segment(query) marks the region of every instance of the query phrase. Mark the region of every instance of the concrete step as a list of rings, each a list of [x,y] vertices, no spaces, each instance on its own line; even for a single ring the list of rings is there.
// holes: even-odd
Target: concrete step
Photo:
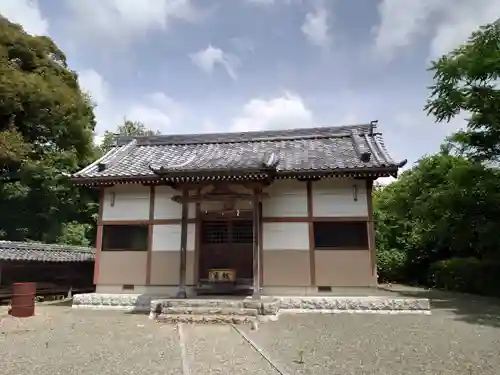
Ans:
[[[180,314],[185,315],[220,315],[243,316],[252,316],[256,317],[258,314],[258,310],[251,308],[227,307],[195,306],[197,307],[187,306],[176,306],[174,307],[165,307],[161,309],[161,314],[166,315],[176,315]]]
[[[251,324],[254,329],[258,326],[258,319],[253,316],[241,316],[219,315],[204,315],[182,314],[161,314],[155,319],[161,323],[182,323],[205,324]]]

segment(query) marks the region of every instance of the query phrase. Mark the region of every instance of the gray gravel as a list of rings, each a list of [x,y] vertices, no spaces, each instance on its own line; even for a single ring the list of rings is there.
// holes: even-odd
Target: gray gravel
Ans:
[[[321,315],[317,314],[281,316],[278,322],[273,322],[260,331],[245,331],[253,340],[266,350],[271,357],[279,361],[290,370],[292,374],[338,375],[359,374],[378,374],[383,375],[400,374],[411,375],[415,374],[444,375],[498,375],[500,366],[500,328],[493,325],[470,324],[438,311],[434,316],[374,315]],[[301,356],[303,350],[303,363],[299,363]]]
[[[119,312],[103,311],[75,310],[67,307],[49,306],[37,306],[37,316],[31,318],[19,319],[6,316],[6,308],[0,310],[0,375],[51,375],[62,374],[67,375],[149,374],[182,374],[178,336],[174,326],[160,326],[143,315],[128,315]]]
[[[333,375],[338,374],[389,375],[394,374],[417,375],[498,375],[500,366],[500,301],[469,296],[432,292],[433,315],[323,315],[317,314],[281,315],[278,322],[261,323],[259,331],[251,331],[247,326],[239,326],[254,342],[292,375]],[[5,307],[0,307],[0,375],[145,374],[182,374],[181,346],[176,326],[155,323],[143,315],[133,315],[109,311],[79,310],[61,306],[48,306],[38,305],[36,317],[21,319],[7,317]],[[190,375],[219,374],[278,374],[231,326],[183,325]],[[303,363],[299,363],[302,351]]]
[[[185,335],[190,369],[192,375],[212,375],[219,374],[223,375],[236,374],[261,375],[273,375],[277,373],[262,356],[249,345],[231,326],[209,325],[184,325],[183,328]]]

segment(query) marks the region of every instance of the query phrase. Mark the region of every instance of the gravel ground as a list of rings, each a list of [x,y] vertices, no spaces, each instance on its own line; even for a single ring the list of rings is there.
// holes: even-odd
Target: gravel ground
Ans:
[[[38,306],[36,317],[19,319],[6,316],[6,308],[0,308],[0,375],[54,375],[61,374],[68,375],[149,374],[182,374],[181,359],[177,332],[174,326],[160,326],[143,315],[127,315],[120,312],[80,310],[57,306]]]
[[[247,343],[231,326],[207,325],[183,325],[185,336],[190,370],[192,375],[202,374],[205,375],[213,375],[217,374],[226,375],[232,374],[259,375],[273,375],[277,373],[262,356]]]
[[[457,319],[439,310],[433,316],[420,315],[324,315],[318,314],[281,316],[278,322],[273,322],[260,331],[245,331],[249,337],[267,352],[271,358],[278,361],[288,368],[291,374],[339,375],[358,374],[369,375],[414,374],[445,375],[498,375],[500,366],[500,328],[494,325],[472,324]],[[303,363],[300,363],[302,350]]]
[[[278,322],[261,323],[259,331],[251,331],[247,326],[239,326],[265,353],[291,375],[334,375],[338,374],[389,375],[394,374],[417,375],[498,375],[500,366],[500,301],[469,296],[432,292],[433,315],[368,315],[354,314],[324,315],[318,314],[282,315]],[[133,315],[110,311],[78,310],[63,306],[39,305],[36,317],[21,319],[6,316],[6,307],[0,307],[0,375],[145,374],[184,374],[179,333],[175,326],[158,324],[150,320],[144,315]],[[182,329],[190,375],[219,374],[278,374],[275,370],[230,326],[184,325]]]

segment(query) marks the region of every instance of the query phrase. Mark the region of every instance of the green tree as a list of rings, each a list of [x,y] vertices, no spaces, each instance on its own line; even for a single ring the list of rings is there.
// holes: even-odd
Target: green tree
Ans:
[[[470,114],[465,130],[457,132],[450,138],[450,142],[455,145],[459,152],[477,160],[499,160],[500,154],[500,92],[497,84],[500,73],[500,20],[480,28],[472,34],[467,43],[434,61],[429,69],[434,75],[434,84],[431,88],[431,93],[425,108],[438,122],[449,121],[461,113]]]
[[[88,97],[81,92],[76,73],[68,68],[65,56],[49,37],[32,36],[24,32],[21,27],[0,16],[0,213],[0,237],[12,240],[34,240],[53,242],[60,238],[66,222],[76,221],[83,224],[91,224],[96,210],[95,197],[90,192],[73,187],[68,176],[88,163],[97,155],[92,142],[92,135],[95,124],[93,108]]]
[[[397,181],[385,187],[376,190],[374,196],[374,211],[377,234],[377,249],[384,260],[388,252],[399,251],[405,254],[396,258],[406,261],[405,276],[411,280],[423,281],[428,267],[432,262],[453,257],[465,257],[472,256],[482,259],[498,259],[500,255],[498,249],[498,234],[500,230],[500,176],[498,171],[470,161],[462,157],[445,154],[439,154],[421,159],[412,169],[403,173]]]
[[[100,146],[102,152],[104,153],[110,150],[114,146],[116,137],[119,136],[140,136],[157,135],[162,134],[158,131],[154,131],[147,128],[142,122],[136,121],[132,121],[125,119],[124,120],[123,124],[119,125],[115,132],[106,131],[104,134],[103,140]]]

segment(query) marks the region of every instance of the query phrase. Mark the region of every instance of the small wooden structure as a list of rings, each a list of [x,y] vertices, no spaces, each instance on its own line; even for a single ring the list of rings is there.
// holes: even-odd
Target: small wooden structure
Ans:
[[[0,300],[9,300],[13,295],[13,285],[17,283],[25,283],[29,282],[36,283],[36,295],[66,295],[81,292],[90,292],[94,290],[93,279],[93,274],[95,250],[91,248],[32,242],[0,241]]]

